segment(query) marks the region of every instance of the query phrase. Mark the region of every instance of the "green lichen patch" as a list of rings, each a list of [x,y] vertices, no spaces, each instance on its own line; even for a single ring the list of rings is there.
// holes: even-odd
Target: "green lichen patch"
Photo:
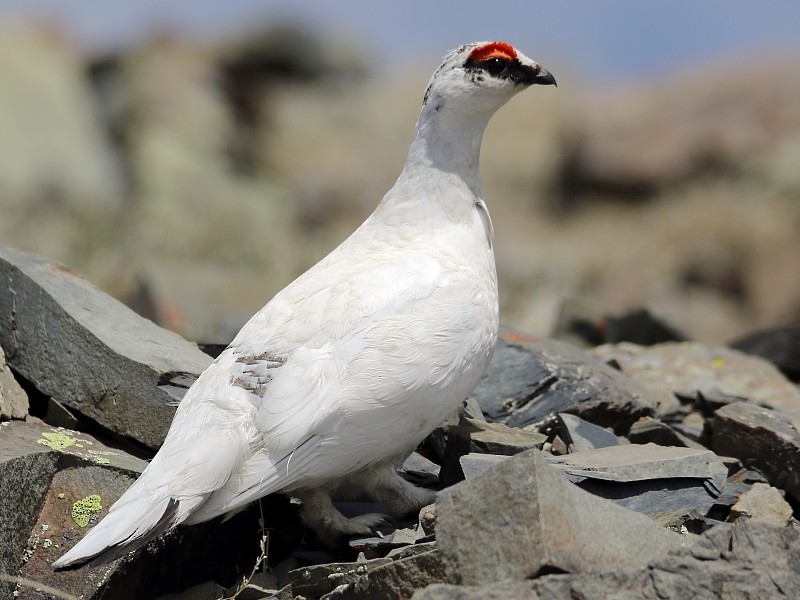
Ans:
[[[100,495],[89,495],[75,502],[72,507],[71,516],[75,523],[81,527],[87,527],[92,516],[102,510],[101,499]]]
[[[58,451],[63,451],[68,448],[82,449],[86,446],[90,446],[94,444],[89,440],[76,437],[77,433],[68,429],[60,427],[51,431],[42,433],[42,437],[36,442]]]

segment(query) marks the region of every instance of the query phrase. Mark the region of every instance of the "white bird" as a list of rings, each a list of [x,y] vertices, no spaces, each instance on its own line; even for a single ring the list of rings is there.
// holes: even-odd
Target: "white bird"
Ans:
[[[454,412],[482,376],[492,356],[498,328],[498,296],[491,221],[484,201],[478,165],[482,135],[492,114],[518,92],[533,84],[556,84],[549,72],[505,42],[482,42],[462,46],[448,53],[428,84],[416,130],[402,174],[371,215],[346,241],[280,292],[250,319],[223,353],[201,375],[182,400],[161,449],[135,483],[112,506],[107,516],[70,550],[52,564],[54,568],[104,563],[139,547],[180,523],[197,523],[237,511],[264,495],[282,491],[302,500],[301,518],[327,542],[349,535],[371,534],[379,515],[348,519],[336,510],[330,497],[339,489],[358,490],[383,503],[391,514],[406,514],[434,501],[434,492],[414,486],[397,475],[397,466],[435,427]]]

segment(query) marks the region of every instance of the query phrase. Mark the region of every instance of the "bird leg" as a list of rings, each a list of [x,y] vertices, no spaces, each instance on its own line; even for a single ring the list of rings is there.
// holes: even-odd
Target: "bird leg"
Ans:
[[[377,470],[370,471],[363,479],[364,490],[370,496],[383,504],[392,516],[398,517],[419,511],[423,507],[435,502],[436,491],[416,486],[399,475],[393,463]]]
[[[300,489],[293,493],[303,502],[300,514],[302,519],[317,535],[323,542],[334,547],[343,537],[360,536],[373,536],[376,527],[386,522],[387,518],[384,514],[372,513],[365,514],[352,518],[348,518],[341,514],[335,507],[328,492],[323,488]]]

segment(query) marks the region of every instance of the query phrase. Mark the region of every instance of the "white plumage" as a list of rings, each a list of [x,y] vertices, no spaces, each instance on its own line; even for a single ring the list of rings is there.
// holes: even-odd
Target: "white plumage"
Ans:
[[[480,378],[492,357],[498,325],[498,305],[491,222],[482,195],[478,163],[482,134],[491,115],[517,92],[532,84],[555,84],[551,74],[507,44],[482,42],[463,46],[448,54],[430,82],[407,161],[399,179],[364,224],[330,254],[279,293],[245,325],[227,349],[202,374],[181,402],[163,445],[146,470],[110,510],[108,515],[66,554],[52,564],[56,568],[106,562],[140,546],[179,523],[196,523],[240,509],[255,499],[274,492],[289,492],[303,500],[302,518],[329,542],[343,535],[369,533],[375,516],[347,520],[331,505],[330,494],[341,486],[361,488],[394,513],[410,512],[432,501],[434,493],[411,485],[397,475],[396,467],[433,428],[454,412]]]

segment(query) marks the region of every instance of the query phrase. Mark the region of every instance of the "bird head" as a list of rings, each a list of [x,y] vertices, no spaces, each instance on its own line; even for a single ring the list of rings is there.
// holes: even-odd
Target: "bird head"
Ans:
[[[518,92],[534,84],[556,85],[555,78],[545,69],[509,44],[502,42],[478,42],[461,46],[446,55],[440,67],[434,72],[427,89],[424,102],[425,107],[436,111],[447,110],[460,110],[465,108],[474,113],[477,107],[484,106],[491,114]]]

